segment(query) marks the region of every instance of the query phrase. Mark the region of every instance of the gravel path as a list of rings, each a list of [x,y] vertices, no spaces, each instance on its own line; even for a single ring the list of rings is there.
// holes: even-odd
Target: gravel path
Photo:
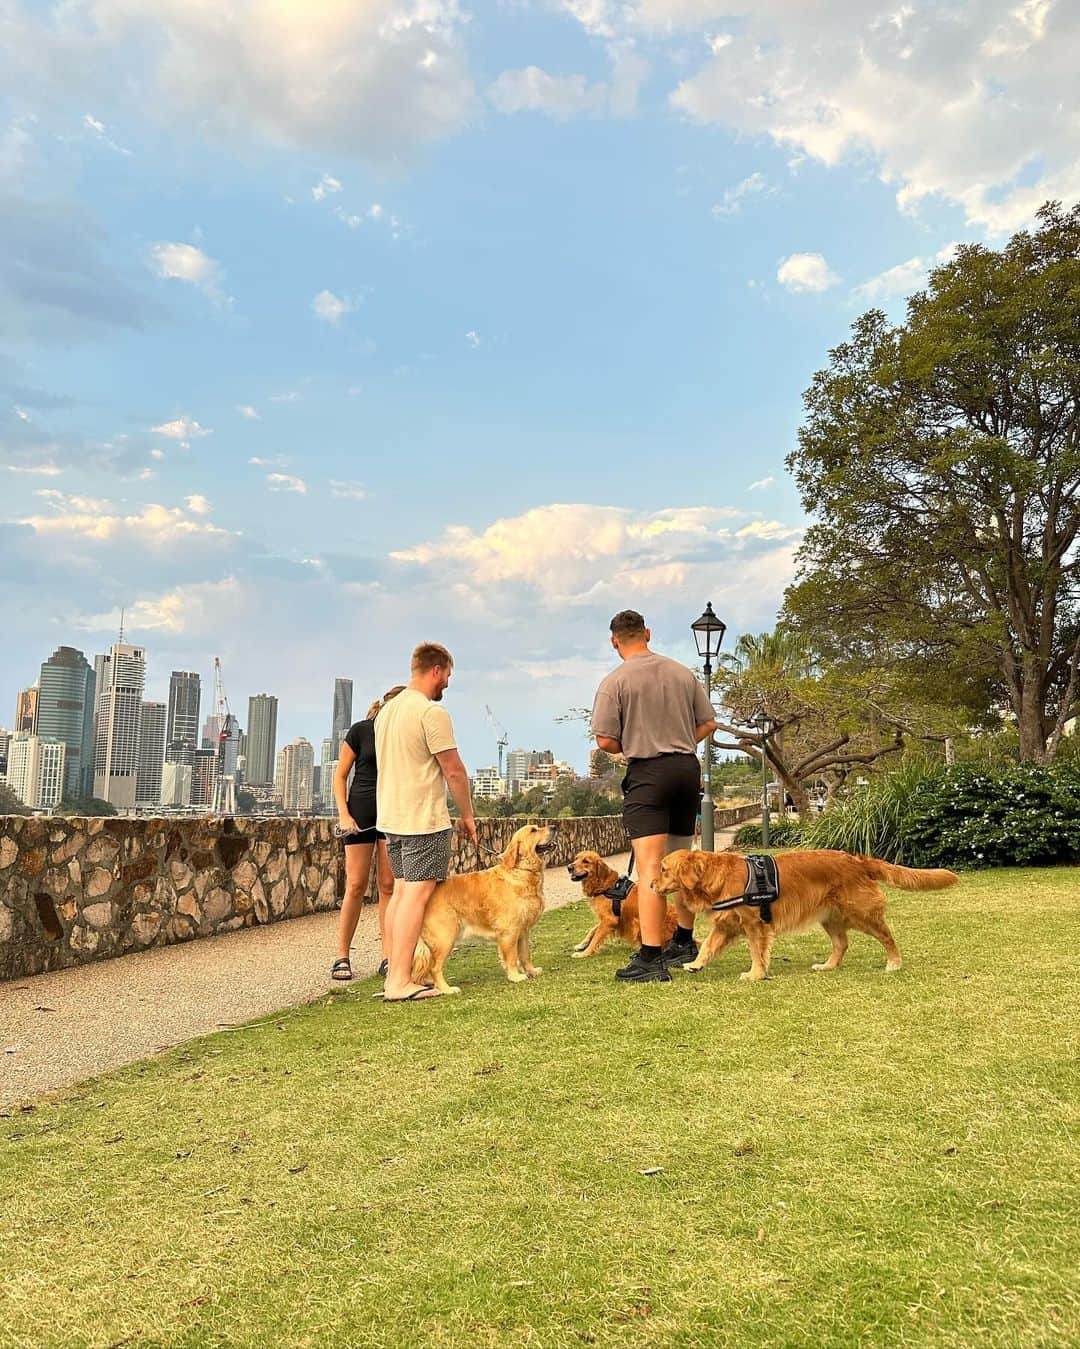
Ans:
[[[328,975],[334,952],[337,911],[256,927],[0,984],[0,1109],[149,1056],[183,1041],[317,998],[332,987]],[[353,972],[360,978],[374,974],[380,958],[375,907],[367,906],[362,913],[352,948]],[[571,883],[564,867],[552,867],[544,876],[547,908],[558,908],[581,898],[579,885]],[[608,859],[620,870],[627,858]]]

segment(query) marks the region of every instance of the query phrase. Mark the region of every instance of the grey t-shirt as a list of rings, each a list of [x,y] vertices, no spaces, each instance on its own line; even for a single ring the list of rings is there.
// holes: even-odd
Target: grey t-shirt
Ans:
[[[632,759],[649,758],[668,753],[696,753],[695,727],[713,720],[714,714],[704,688],[690,669],[674,660],[652,652],[626,660],[602,681],[596,693],[591,722],[591,734],[618,739],[626,757]]]

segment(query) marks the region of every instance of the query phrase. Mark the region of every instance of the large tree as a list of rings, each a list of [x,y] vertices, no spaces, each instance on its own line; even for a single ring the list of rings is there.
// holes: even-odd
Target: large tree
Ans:
[[[1080,208],[1049,204],[1040,211],[1036,230],[1017,234],[1001,251],[968,244],[930,275],[927,288],[909,301],[906,323],[892,326],[881,311],[870,311],[855,323],[851,339],[836,349],[805,395],[806,420],[789,463],[813,521],[800,552],[798,578],[787,594],[785,615],[830,655],[882,669],[893,663],[976,706],[994,704],[1016,715],[1022,760],[1042,763],[1052,756],[1080,692]]]

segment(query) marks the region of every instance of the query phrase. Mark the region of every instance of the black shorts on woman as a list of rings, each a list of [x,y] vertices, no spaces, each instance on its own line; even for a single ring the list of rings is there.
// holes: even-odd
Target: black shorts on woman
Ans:
[[[376,827],[377,810],[376,799],[377,773],[373,719],[365,719],[351,726],[344,741],[354,753],[356,758],[348,799],[349,814],[358,827],[358,831],[344,836],[341,843],[345,846],[365,844],[372,845],[386,837]]]

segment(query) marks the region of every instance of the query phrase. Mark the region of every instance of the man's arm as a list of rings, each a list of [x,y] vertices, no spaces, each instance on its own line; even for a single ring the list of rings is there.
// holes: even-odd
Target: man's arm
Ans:
[[[713,734],[718,728],[719,723],[715,720],[711,720],[698,725],[695,730],[695,738],[697,743],[699,743]]]
[[[613,756],[621,756],[622,752],[622,747],[620,741],[612,737],[599,734],[595,736],[596,744],[600,750]]]
[[[454,748],[440,752],[435,755],[459,812],[461,827],[472,842],[477,843],[477,832],[468,774],[458,750]]]

